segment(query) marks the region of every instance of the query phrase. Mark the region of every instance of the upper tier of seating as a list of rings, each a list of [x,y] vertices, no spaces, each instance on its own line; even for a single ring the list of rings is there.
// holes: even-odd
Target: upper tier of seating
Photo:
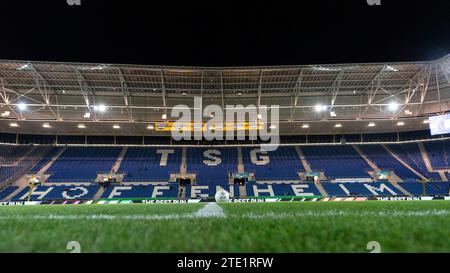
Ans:
[[[63,148],[61,147],[52,147],[48,153],[30,170],[30,173],[37,173],[46,165],[51,161],[53,157],[57,155]]]
[[[439,173],[435,172],[428,172],[428,171],[417,143],[409,143],[407,144],[389,145],[389,148],[406,163],[415,170],[421,174],[425,177],[434,181],[440,181],[441,179]]]
[[[181,159],[181,149],[177,148],[169,149],[171,148],[163,148],[159,149],[157,148],[129,147],[124,157],[120,166],[119,172],[125,173],[124,182],[149,182],[168,181],[171,173],[180,173]]]
[[[245,172],[250,173],[255,173],[256,179],[258,181],[283,180],[299,180],[298,172],[305,172],[304,167],[294,147],[289,147],[281,146],[275,151],[271,151],[267,152],[263,151],[258,148],[242,148],[242,155]]]
[[[118,147],[68,147],[63,153],[52,165],[46,172],[46,173],[51,175],[47,181],[50,182],[94,182],[98,173],[109,173],[119,154],[122,148]]]
[[[394,171],[395,174],[405,181],[414,181],[421,178],[406,167],[399,161],[395,158],[384,148],[380,145],[361,145],[360,148],[376,166],[382,170]]]
[[[303,152],[313,171],[323,171],[328,179],[343,178],[368,178],[372,177],[366,172],[372,169],[365,160],[364,160],[352,146],[343,145],[341,146],[333,146],[301,147]]]
[[[196,175],[197,184],[204,185],[210,185],[219,184],[222,182],[228,182],[228,173],[237,172],[238,163],[237,160],[237,148],[195,148],[191,149],[187,149],[187,156],[186,161],[187,173],[195,173]]]
[[[0,145],[0,184],[10,180],[14,180],[19,178],[25,174],[34,165],[41,160],[41,158],[47,154],[53,147],[47,146],[22,146]]]
[[[449,165],[450,159],[449,160],[450,150],[450,141],[444,140],[446,141],[440,141],[424,142],[425,149],[426,149],[430,162],[433,167],[433,169],[450,169],[450,163]]]

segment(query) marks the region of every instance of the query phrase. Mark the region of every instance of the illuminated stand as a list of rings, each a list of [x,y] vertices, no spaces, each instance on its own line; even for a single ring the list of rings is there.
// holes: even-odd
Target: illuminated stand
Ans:
[[[39,176],[32,174],[34,175],[27,175],[27,179],[29,188],[29,191],[27,201],[30,202],[32,194],[34,190],[37,186],[41,185],[41,176]]]

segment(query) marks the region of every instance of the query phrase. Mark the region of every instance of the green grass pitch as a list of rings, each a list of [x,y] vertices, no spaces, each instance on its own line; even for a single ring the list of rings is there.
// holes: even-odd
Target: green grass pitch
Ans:
[[[380,243],[382,252],[450,252],[450,201],[413,201],[393,202],[371,201],[369,202],[290,202],[268,203],[220,203],[221,214],[217,217],[200,217],[195,213],[204,208],[205,203],[195,204],[77,205],[52,206],[0,207],[0,252],[70,252],[66,248],[68,241],[79,241],[82,252],[255,252],[368,252],[367,243],[374,240]]]

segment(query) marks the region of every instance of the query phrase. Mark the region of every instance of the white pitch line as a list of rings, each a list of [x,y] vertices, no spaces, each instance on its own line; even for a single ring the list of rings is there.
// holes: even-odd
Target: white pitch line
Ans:
[[[194,213],[194,216],[201,218],[216,217],[218,218],[225,217],[227,216],[224,213],[222,208],[216,203],[209,203]]]

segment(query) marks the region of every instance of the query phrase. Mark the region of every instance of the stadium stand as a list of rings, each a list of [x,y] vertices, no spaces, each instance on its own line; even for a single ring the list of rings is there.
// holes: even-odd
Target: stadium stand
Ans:
[[[342,145],[344,146],[313,146],[301,147],[302,150],[313,171],[323,171],[326,177],[331,180],[338,178],[370,178],[370,175],[366,172],[371,169],[367,163],[357,152],[352,146]]]
[[[50,182],[62,182],[66,183],[87,182],[94,182],[98,173],[109,173],[121,150],[119,147],[91,147],[87,148],[83,147],[68,147],[64,152],[52,165],[47,171],[46,173],[51,175],[47,181]]]
[[[218,189],[220,188],[224,189],[229,192],[231,196],[238,197],[239,195],[239,186],[234,185],[230,185],[227,183],[223,183],[225,184],[215,185],[190,185],[186,186],[186,198],[194,198],[198,197],[207,198],[213,198],[215,195]]]
[[[304,167],[294,147],[278,147],[277,151],[266,152],[253,148],[247,148],[242,148],[243,165],[244,163],[245,172],[250,173],[255,173],[256,181],[291,180],[299,180],[298,172],[304,172]]]
[[[381,170],[386,170],[392,171],[404,181],[414,181],[421,178],[413,172],[396,159],[385,149],[380,145],[361,145],[360,147],[363,152],[367,155],[369,159],[375,163]]]
[[[364,197],[373,196],[382,196],[401,195],[405,195],[401,192],[389,182],[383,182],[361,183],[340,183],[322,182],[321,184],[325,190],[330,196],[334,197],[357,196],[366,196]]]
[[[19,188],[20,187],[15,186],[11,186],[6,188],[1,191],[0,192],[0,201],[1,201],[7,197]]]
[[[178,185],[172,183],[167,185],[131,185],[111,186],[107,187],[100,198],[155,198],[159,197],[166,198],[178,198]]]
[[[444,141],[440,141],[424,142],[425,150],[426,148],[430,161],[430,162],[433,167],[433,169],[449,169],[450,167],[449,161],[450,147],[450,142],[446,140]]]
[[[417,143],[409,143],[407,144],[395,144],[389,145],[389,148],[401,158],[405,162],[414,169],[427,178],[437,182],[441,180],[439,173],[428,172],[422,157],[419,147]]]
[[[265,184],[247,183],[246,186],[247,196],[250,197],[275,196],[317,196],[321,196],[321,193],[313,183],[289,184]]]
[[[31,195],[30,201],[55,200],[91,200],[99,189],[100,186],[96,185],[86,186],[49,186],[41,185],[36,187],[33,191]],[[27,200],[30,188],[26,187],[23,189],[13,197],[11,201],[23,201]]]
[[[450,182],[430,182],[425,184],[425,195],[439,195],[437,196],[449,195],[450,189]],[[400,186],[406,190],[410,193],[415,196],[419,196],[424,195],[423,192],[423,184],[419,182],[406,182],[404,183],[400,183]]]
[[[187,149],[187,157],[186,161],[187,173],[196,173],[196,181],[198,185],[220,185],[224,182],[228,183],[228,173],[237,171],[238,164],[237,159],[237,148],[225,148],[221,149],[217,148],[206,149],[200,148]]]
[[[125,174],[124,182],[153,182],[168,181],[171,173],[180,173],[181,157],[181,149],[173,148],[175,149],[140,148],[134,147],[130,147],[127,151],[122,161],[119,171],[120,172]],[[167,157],[163,156],[167,154]]]
[[[41,158],[51,150],[51,146],[38,146],[20,145],[16,146],[0,145],[0,184],[4,183],[11,180],[13,181],[26,174],[33,165],[37,162],[41,160]]]
[[[51,161],[54,156],[56,155],[61,151],[62,147],[52,147],[48,153],[30,170],[30,173],[38,173],[47,163]]]

